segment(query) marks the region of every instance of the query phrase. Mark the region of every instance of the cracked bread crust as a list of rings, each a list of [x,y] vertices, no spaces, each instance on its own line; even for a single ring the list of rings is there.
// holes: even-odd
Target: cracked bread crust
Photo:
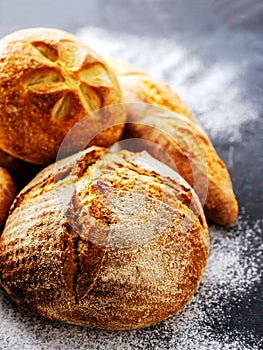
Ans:
[[[111,153],[99,147],[92,147],[80,153],[51,165],[38,174],[35,179],[22,190],[13,203],[5,229],[0,239],[0,258],[1,284],[10,296],[22,307],[36,314],[57,321],[107,329],[133,329],[142,328],[158,322],[178,312],[189,300],[197,289],[205,267],[209,250],[209,239],[207,226],[201,205],[195,193],[181,177],[174,173],[170,176],[161,175],[160,163],[144,152],[138,154],[126,151]]]
[[[19,31],[0,39],[0,148],[9,154],[24,161],[42,165],[47,165],[54,161],[61,142],[69,130],[80,120],[87,116],[86,134],[91,144],[108,147],[119,139],[123,129],[126,116],[124,109],[120,106],[107,113],[107,120],[101,113],[91,117],[93,112],[110,105],[122,103],[122,96],[119,85],[114,73],[107,65],[104,60],[73,35],[57,29],[39,28],[32,28]]]
[[[2,226],[6,219],[8,212],[9,208],[11,205],[15,197],[16,193],[16,188],[14,183],[10,175],[7,170],[1,167],[0,168],[0,228],[1,230]]]
[[[233,190],[230,175],[224,163],[218,155],[205,131],[176,94],[166,85],[134,67],[113,58],[107,58],[107,62],[115,71],[123,92],[124,102],[141,102],[151,104],[147,106],[133,104],[127,105],[128,118],[123,138],[136,138],[137,145],[146,150],[154,157],[176,170],[195,190],[204,206],[205,213],[208,219],[220,225],[234,225],[238,215],[238,205]]]

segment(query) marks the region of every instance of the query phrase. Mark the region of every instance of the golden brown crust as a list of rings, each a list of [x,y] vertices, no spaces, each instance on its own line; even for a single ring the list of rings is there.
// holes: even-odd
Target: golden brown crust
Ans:
[[[139,154],[123,151],[113,154],[98,147],[94,147],[50,166],[39,174],[18,196],[11,209],[10,215],[0,240],[0,260],[1,284],[14,300],[22,307],[44,317],[64,322],[108,329],[133,329],[145,327],[160,321],[179,311],[193,295],[200,281],[206,264],[209,248],[208,230],[202,208],[195,193],[185,181],[169,169],[168,176],[160,175],[162,165],[144,152]]]
[[[142,102],[151,104],[151,106],[143,106],[133,104],[127,105],[128,115],[128,120],[125,131],[124,138],[138,138],[137,143],[155,157],[179,172],[182,177],[192,186],[199,196],[207,216],[211,220],[221,225],[233,225],[238,217],[238,205],[233,190],[230,176],[225,165],[216,152],[208,136],[194,117],[176,94],[167,86],[135,68],[112,58],[108,58],[108,62],[116,72],[123,92],[125,102]]]
[[[10,175],[7,170],[1,167],[0,168],[0,229],[5,221],[8,213],[9,208],[11,205],[15,197],[16,193],[16,188],[12,179]]]
[[[152,104],[158,107],[167,109],[172,112],[186,116],[192,120],[196,120],[192,113],[177,94],[166,84],[152,77],[146,73],[133,66],[118,60],[112,57],[107,57],[106,60],[109,65],[115,72],[123,92],[124,102],[129,103],[140,102]]]
[[[110,105],[122,103],[122,95],[114,73],[100,57],[73,35],[60,30],[43,28],[35,28],[18,31],[5,37],[0,41],[0,148],[11,155],[28,162],[44,165],[54,161],[61,142],[73,125],[81,119],[99,109]],[[86,132],[92,138],[100,132],[96,139],[96,144],[103,146],[108,146],[117,141],[122,133],[125,116],[123,108],[116,108],[113,113],[108,113],[108,120],[93,118],[89,118],[89,122]],[[106,128],[110,128],[111,132],[101,132]],[[114,124],[119,124],[112,131],[111,128]]]

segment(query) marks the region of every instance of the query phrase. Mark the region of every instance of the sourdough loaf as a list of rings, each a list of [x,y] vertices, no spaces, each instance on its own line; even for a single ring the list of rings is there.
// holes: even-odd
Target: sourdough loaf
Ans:
[[[209,248],[209,240],[207,226],[200,202],[192,189],[178,174],[154,159],[145,152],[135,153],[124,151],[113,153],[98,147],[93,147],[60,161],[43,170],[19,194],[13,204],[3,233],[0,239],[0,260],[1,284],[10,296],[22,307],[41,316],[57,321],[107,329],[133,329],[145,327],[160,321],[178,312],[189,300],[197,289],[206,264]]]
[[[93,112],[110,105],[122,103],[122,95],[115,75],[100,56],[99,56],[72,34],[57,29],[39,28],[32,28],[19,31],[0,39],[0,149],[9,154],[24,161],[42,165],[47,165],[54,161],[61,142],[69,130],[82,118],[87,117],[87,122],[83,131],[90,143],[107,147],[118,140],[122,132],[126,116],[123,107],[115,108],[114,113],[98,114],[93,117]],[[72,148],[69,153],[80,150]]]

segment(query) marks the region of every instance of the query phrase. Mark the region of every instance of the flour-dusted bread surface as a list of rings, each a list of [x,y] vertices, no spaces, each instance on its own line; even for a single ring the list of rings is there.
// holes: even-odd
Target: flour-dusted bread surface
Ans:
[[[230,175],[224,163],[215,150],[206,132],[176,94],[169,87],[134,67],[113,58],[106,59],[116,73],[122,89],[125,102],[131,102],[127,105],[128,117],[124,137],[140,139],[141,141],[136,140],[137,146],[140,142],[141,149],[145,149],[156,158],[178,171],[183,178],[194,188],[204,206],[205,214],[211,220],[221,225],[233,225],[238,217],[238,205],[233,190]],[[139,102],[146,103],[150,106],[135,105]]]
[[[8,211],[15,197],[16,193],[16,188],[14,183],[8,171],[0,166],[0,229],[5,221],[8,213]]]
[[[122,132],[125,119],[125,112],[121,106],[114,109],[114,113],[108,112],[106,116],[102,114],[92,115],[93,112],[110,105],[122,103],[122,95],[115,75],[100,56],[99,56],[72,34],[57,29],[39,28],[33,28],[15,32],[5,37],[0,40],[0,148],[9,154],[25,161],[42,165],[48,164],[55,160],[60,145],[65,136],[75,123],[86,116],[88,120],[84,130],[91,144],[95,144],[107,147],[118,140]],[[68,151],[73,153],[75,148]]]
[[[110,153],[99,147],[93,147],[46,168],[17,196],[0,240],[0,260],[1,284],[7,292],[21,307],[47,318],[63,322],[108,329],[133,329],[145,327],[160,321],[178,312],[191,298],[199,285],[207,260],[209,249],[209,239],[206,221],[198,197],[186,182],[169,168],[162,170],[162,165],[145,152],[135,153],[124,151],[117,153]],[[169,176],[161,175],[165,171]]]

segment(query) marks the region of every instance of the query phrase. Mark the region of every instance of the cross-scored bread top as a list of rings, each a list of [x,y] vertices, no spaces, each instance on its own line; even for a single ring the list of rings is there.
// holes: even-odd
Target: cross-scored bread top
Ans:
[[[151,157],[146,152],[136,153],[124,151],[113,153],[97,147],[91,148],[55,163],[41,171],[17,196],[10,210],[10,214],[3,233],[0,238],[0,281],[2,286],[19,305],[28,310],[53,320],[109,329],[132,329],[146,327],[172,315],[180,310],[193,295],[201,279],[206,263],[209,251],[209,239],[207,226],[201,205],[194,191],[180,176]]]
[[[21,159],[38,164],[46,164],[55,159],[59,146],[65,135],[77,121],[99,109],[114,104],[120,104],[122,100],[120,89],[115,76],[102,59],[75,36],[65,32],[53,29],[38,28],[23,30],[12,34],[4,38],[0,42],[0,146],[3,150]],[[90,121],[89,129],[102,130],[114,124],[120,124],[118,130],[101,138],[99,145],[107,146],[118,140],[125,120],[125,114],[122,109],[116,109],[114,115],[109,115],[106,126],[103,120]],[[92,123],[96,123],[95,128]]]

